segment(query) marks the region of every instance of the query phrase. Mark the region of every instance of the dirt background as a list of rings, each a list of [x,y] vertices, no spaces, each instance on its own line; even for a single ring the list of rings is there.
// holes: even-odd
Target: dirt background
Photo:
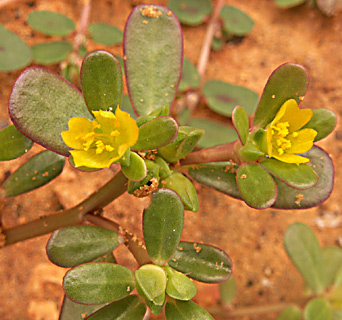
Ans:
[[[238,293],[233,305],[233,309],[254,305],[276,304],[281,302],[296,301],[302,296],[302,279],[286,255],[283,245],[283,236],[286,229],[291,223],[298,221],[306,223],[313,228],[322,245],[341,245],[342,239],[341,192],[340,187],[342,174],[341,169],[342,131],[339,124],[336,131],[319,144],[333,156],[336,172],[335,187],[330,198],[318,207],[307,210],[282,211],[271,209],[261,211],[250,209],[245,204],[195,183],[200,198],[200,211],[196,213],[186,212],[185,226],[182,239],[208,243],[224,249],[234,261],[234,274],[238,287]],[[290,10],[277,9],[272,0],[227,0],[226,4],[234,5],[248,13],[255,21],[255,28],[241,43],[227,44],[222,51],[212,54],[204,79],[218,79],[246,86],[260,94],[270,74],[276,67],[285,62],[292,62],[304,65],[311,75],[311,83],[303,105],[307,107],[326,107],[335,111],[340,121],[342,94],[342,15],[328,18],[304,5]],[[65,270],[50,263],[45,255],[45,244],[50,236],[46,235],[1,249],[0,254],[0,320],[57,320],[62,301],[63,293],[61,283]],[[69,208],[84,199],[114,174],[109,170],[93,173],[81,173],[67,166],[58,179],[37,191],[1,203],[2,223],[7,227],[24,223],[62,208]],[[29,13],[35,10],[51,10],[64,13],[78,22],[82,1],[70,0],[57,0],[51,1],[38,0],[16,2],[0,7],[0,22],[19,35],[29,45],[46,41],[46,37],[30,29],[25,22]],[[140,200],[126,194],[105,208],[105,215],[141,235],[141,212],[148,203],[148,199]],[[123,30],[125,21],[132,7],[132,0],[95,0],[89,21],[110,23]],[[184,33],[185,56],[195,64],[198,60],[201,46],[203,42],[207,24],[196,27],[183,27]],[[19,72],[0,73],[0,128],[7,126],[10,122],[7,112],[7,102],[13,83]],[[206,307],[218,306],[218,286],[199,284],[195,301]],[[12,171],[42,148],[36,145],[30,153],[19,159],[0,164],[0,183]],[[133,268],[137,267],[123,246],[117,252],[118,260]],[[115,54],[122,55],[122,46],[102,47],[88,40],[87,45],[89,50],[105,48]],[[243,320],[276,319],[276,312],[265,315],[253,315],[238,318]],[[213,114],[201,104],[196,115],[207,116],[225,122],[224,118]],[[166,4],[166,1],[150,1],[156,4]],[[226,315],[216,319],[234,319]]]

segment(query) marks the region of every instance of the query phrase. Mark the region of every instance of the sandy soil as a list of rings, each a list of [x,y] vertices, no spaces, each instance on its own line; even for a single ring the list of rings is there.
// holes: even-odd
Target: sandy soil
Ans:
[[[286,229],[291,223],[298,221],[306,223],[313,228],[322,245],[342,244],[342,223],[340,197],[341,173],[342,128],[338,125],[336,131],[318,144],[331,154],[334,160],[336,172],[335,187],[329,200],[318,207],[307,210],[284,211],[269,209],[263,211],[253,210],[243,203],[195,183],[200,199],[200,211],[195,214],[187,211],[183,239],[207,243],[220,247],[230,255],[234,263],[234,273],[238,286],[238,292],[233,308],[298,300],[302,293],[302,279],[286,255],[283,245],[283,236]],[[340,122],[342,94],[342,58],[341,54],[342,28],[341,15],[328,19],[319,12],[304,6],[286,11],[276,8],[271,0],[226,0],[227,4],[235,5],[249,14],[255,21],[255,28],[240,44],[227,44],[222,51],[212,54],[204,79],[218,79],[249,87],[260,94],[270,74],[276,67],[285,62],[295,62],[303,65],[310,71],[311,83],[304,102],[305,107],[326,107],[335,111]],[[58,316],[63,294],[61,283],[65,270],[50,264],[44,252],[49,235],[10,246],[0,251],[0,320],[56,320]],[[69,208],[82,200],[114,174],[109,170],[93,173],[80,173],[67,166],[58,179],[37,191],[0,203],[4,226],[12,226],[26,222],[64,207]],[[55,10],[78,20],[82,1],[57,0],[53,1],[38,0],[17,2],[0,8],[0,22],[16,33],[30,45],[44,41],[45,37],[31,30],[25,23],[28,14],[34,10]],[[147,199],[140,200],[128,195],[124,195],[105,208],[104,214],[141,235],[141,212],[148,203]],[[125,20],[131,8],[131,0],[98,0],[93,2],[91,22],[102,22],[114,24],[123,30]],[[185,56],[196,64],[199,57],[199,51],[205,35],[206,24],[193,28],[184,26]],[[0,128],[11,123],[7,114],[7,102],[12,84],[20,71],[0,74]],[[195,300],[202,306],[217,306],[218,295],[217,286],[200,284]],[[0,164],[0,182],[27,159],[42,148],[36,145],[29,154],[19,159]],[[118,260],[135,269],[135,263],[124,248],[118,248]],[[214,117],[223,122],[227,120],[215,114],[201,104],[196,112],[200,116]],[[89,40],[87,44],[90,50],[102,48],[121,55],[121,46],[102,47]],[[238,318],[245,320],[276,319],[276,312],[265,315],[253,315]],[[166,1],[152,1],[153,3],[166,4]]]

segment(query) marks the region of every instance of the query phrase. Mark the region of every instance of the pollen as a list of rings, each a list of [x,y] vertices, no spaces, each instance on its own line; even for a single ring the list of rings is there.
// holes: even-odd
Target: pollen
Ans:
[[[156,6],[151,5],[147,5],[140,9],[140,11],[143,16],[146,16],[152,18],[160,18],[158,17],[163,14],[162,13]]]
[[[106,148],[104,144],[101,140],[99,140],[95,142],[96,150],[96,154],[101,154],[105,149]]]

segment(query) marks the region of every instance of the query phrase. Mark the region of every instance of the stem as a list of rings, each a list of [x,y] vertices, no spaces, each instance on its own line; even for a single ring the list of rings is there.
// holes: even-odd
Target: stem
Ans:
[[[182,160],[180,161],[180,165],[186,165],[213,162],[228,161],[233,160],[233,162],[239,162],[236,156],[236,152],[234,148],[236,141],[233,142],[200,150],[189,154]]]
[[[138,239],[137,236],[128,231],[124,229],[118,224],[115,222],[98,215],[90,214],[86,214],[84,217],[85,220],[91,223],[100,227],[106,228],[122,234],[125,238],[125,243],[127,247],[131,252],[140,266],[151,262],[151,260],[142,241],[143,240]]]
[[[46,234],[66,225],[77,225],[83,223],[85,214],[96,211],[106,206],[125,192],[126,188],[127,179],[120,171],[102,187],[91,195],[85,200],[75,207],[67,210],[64,210],[54,214],[42,217],[40,219],[12,228],[3,230],[2,235],[6,236],[3,245],[6,246],[21,241]]]

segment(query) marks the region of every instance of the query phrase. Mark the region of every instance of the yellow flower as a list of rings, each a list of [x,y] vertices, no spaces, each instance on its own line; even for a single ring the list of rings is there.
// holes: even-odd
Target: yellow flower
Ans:
[[[103,168],[108,167],[123,156],[128,147],[132,146],[137,142],[139,130],[135,120],[131,118],[129,114],[121,110],[118,106],[114,114],[109,111],[92,111],[96,119],[92,121],[82,117],[73,117],[68,122],[69,130],[60,133],[66,145],[73,149],[75,149],[70,151],[76,167],[85,166],[91,168]]]
[[[283,162],[300,164],[310,161],[309,159],[302,156],[297,155],[297,153],[302,153],[306,152],[312,148],[314,139],[318,133],[312,129],[304,129],[300,130],[311,118],[313,113],[311,109],[300,109],[297,103],[294,99],[290,99],[283,104],[273,121],[267,126],[267,152],[269,157],[273,157]]]

